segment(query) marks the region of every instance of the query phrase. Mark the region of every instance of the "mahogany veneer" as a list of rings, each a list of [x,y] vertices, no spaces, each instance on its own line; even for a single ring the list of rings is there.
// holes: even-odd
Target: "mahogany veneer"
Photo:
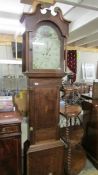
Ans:
[[[21,119],[18,113],[14,112],[2,112],[4,113],[0,113],[0,175],[21,175]]]
[[[90,159],[94,164],[97,169],[98,169],[98,100],[84,100],[82,104],[84,112],[84,117],[83,117],[85,132],[83,140],[83,145],[86,151],[88,156]]]

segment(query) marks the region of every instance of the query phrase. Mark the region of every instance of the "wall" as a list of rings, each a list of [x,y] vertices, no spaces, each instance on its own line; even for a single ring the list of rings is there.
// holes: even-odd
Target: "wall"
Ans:
[[[97,79],[98,77],[97,73],[98,59],[98,53],[94,52],[79,51],[77,51],[78,56],[77,61],[77,81],[79,81],[83,80],[82,73],[82,63],[91,63],[95,65],[96,77]]]
[[[0,45],[0,59],[2,60],[6,59],[5,60],[9,59],[13,59],[13,57],[11,45]]]

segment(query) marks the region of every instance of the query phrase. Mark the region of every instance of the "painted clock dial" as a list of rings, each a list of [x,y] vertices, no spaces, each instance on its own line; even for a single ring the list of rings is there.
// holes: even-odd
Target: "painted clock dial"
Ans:
[[[43,25],[39,27],[36,32],[32,39],[32,69],[61,69],[60,64],[60,40],[58,36],[57,32],[52,26],[48,25]]]

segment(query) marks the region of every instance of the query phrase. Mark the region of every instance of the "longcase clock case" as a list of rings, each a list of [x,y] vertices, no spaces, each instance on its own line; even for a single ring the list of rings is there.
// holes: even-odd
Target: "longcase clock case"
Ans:
[[[64,75],[64,41],[66,41],[68,34],[68,26],[69,22],[65,21],[62,17],[60,10],[58,10],[56,16],[52,16],[50,9],[44,14],[41,13],[41,6],[39,5],[35,13],[31,14],[24,14],[22,18],[21,17],[21,22],[25,24],[26,30],[23,36],[23,69],[22,67],[24,73],[27,77],[28,81],[29,103],[29,138],[28,136],[29,142],[29,146],[26,153],[27,155],[27,175],[34,175],[63,175],[64,163],[64,146],[62,142],[61,144],[59,133],[59,116],[60,92],[61,80]]]

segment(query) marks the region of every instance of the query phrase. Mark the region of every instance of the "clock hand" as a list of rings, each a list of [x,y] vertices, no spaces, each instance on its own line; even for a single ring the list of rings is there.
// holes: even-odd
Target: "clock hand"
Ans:
[[[49,52],[50,50],[50,48],[47,42],[46,54],[47,56]]]
[[[50,50],[50,48],[48,48],[46,52],[46,55],[48,55]]]

